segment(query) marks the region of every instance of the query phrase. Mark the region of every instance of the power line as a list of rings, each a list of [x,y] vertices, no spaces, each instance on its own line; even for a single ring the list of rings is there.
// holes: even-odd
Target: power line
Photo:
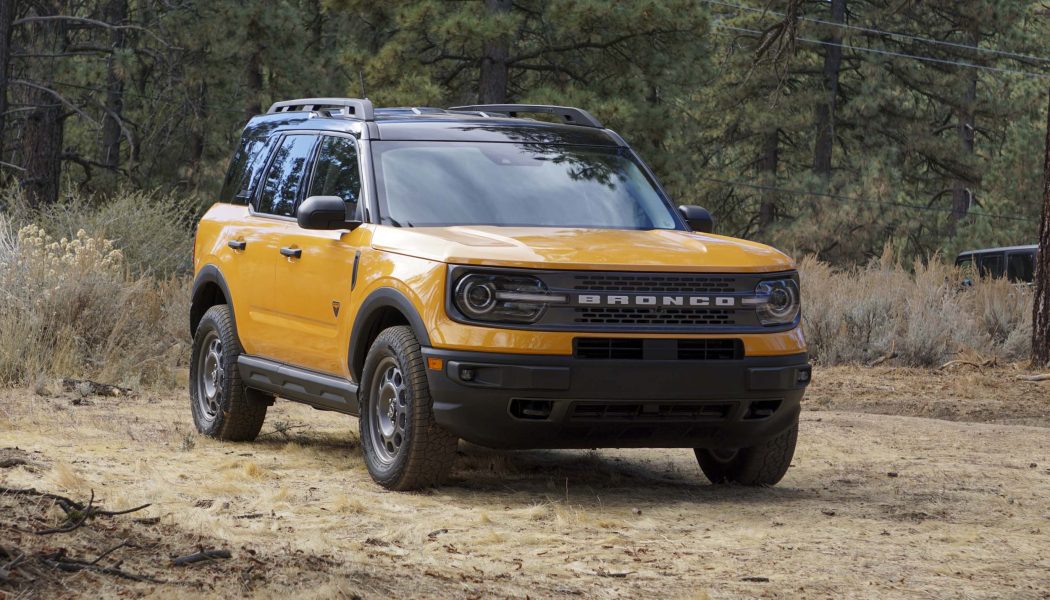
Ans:
[[[122,95],[148,100],[153,102],[166,103],[172,105],[185,106],[189,100],[184,101],[171,98],[152,96],[133,92],[123,91]],[[56,81],[51,81],[49,85],[102,93],[107,93],[109,90],[101,88]],[[216,111],[242,115],[246,113],[235,109],[210,108],[209,111]]]
[[[839,194],[816,192],[805,190],[785,188],[742,181],[725,180],[711,177],[697,176],[698,179],[728,185],[745,187],[767,191],[773,191],[801,195],[806,195],[824,199],[845,200],[860,203],[892,206],[933,212],[950,213],[954,211],[947,209],[924,205],[885,200],[876,200]],[[1034,222],[1033,219],[1023,217],[976,211],[968,211],[965,216],[972,216],[986,218],[992,218],[1030,223]]]
[[[1050,79],[1050,73],[1039,73],[1021,70],[1002,68],[924,56],[896,52],[880,49],[863,47],[809,38],[795,37],[799,41],[812,44],[828,46],[834,46],[853,50],[897,57],[908,58],[921,61],[957,66],[1010,74],[1020,75],[1038,78]],[[753,29],[736,27],[721,24],[718,26],[723,29],[761,35],[765,32]]]
[[[809,17],[798,17],[799,20],[829,26],[904,39],[929,44],[962,49],[996,55],[1015,59],[1050,63],[1050,58],[1019,53],[991,48],[985,48],[949,41],[932,39],[905,33],[893,32],[867,27],[846,24]],[[717,0],[699,0],[706,3],[746,11],[765,14],[770,14],[783,17],[785,13],[734,4]]]

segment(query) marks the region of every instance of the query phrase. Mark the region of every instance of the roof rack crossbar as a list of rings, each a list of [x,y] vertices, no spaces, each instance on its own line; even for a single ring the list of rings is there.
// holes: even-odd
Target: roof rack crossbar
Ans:
[[[450,111],[457,111],[485,113],[497,113],[515,117],[520,113],[531,113],[552,114],[561,117],[564,123],[603,129],[604,127],[601,122],[587,111],[580,108],[548,105],[512,104],[490,104],[486,105],[472,105],[452,107]]]
[[[374,109],[370,100],[366,99],[342,98],[305,98],[278,102],[270,106],[267,114],[298,111],[312,111],[333,108],[342,108],[347,110],[349,116],[365,121],[374,121]]]

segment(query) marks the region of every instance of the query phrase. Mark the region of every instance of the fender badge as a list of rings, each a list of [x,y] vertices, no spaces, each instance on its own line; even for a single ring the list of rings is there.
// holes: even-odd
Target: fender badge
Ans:
[[[340,308],[340,302],[338,301],[333,300],[331,304],[332,306],[333,313],[335,317],[338,317],[339,312]]]

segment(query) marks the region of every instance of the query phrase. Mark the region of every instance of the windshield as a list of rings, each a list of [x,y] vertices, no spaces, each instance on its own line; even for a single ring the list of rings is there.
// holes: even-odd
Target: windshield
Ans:
[[[610,147],[494,142],[396,142],[376,142],[372,145],[382,223],[408,227],[460,225],[480,225],[630,229],[679,229],[672,207],[666,202],[626,149]]]

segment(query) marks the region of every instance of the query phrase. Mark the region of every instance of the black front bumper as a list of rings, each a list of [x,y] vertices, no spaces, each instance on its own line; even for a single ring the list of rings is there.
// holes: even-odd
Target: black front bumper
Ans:
[[[436,422],[466,441],[494,448],[573,448],[628,447],[735,448],[753,446],[779,434],[794,424],[811,371],[806,354],[710,361],[668,360],[603,360],[562,356],[483,353],[423,348],[425,358],[442,358],[443,369],[427,371]]]

